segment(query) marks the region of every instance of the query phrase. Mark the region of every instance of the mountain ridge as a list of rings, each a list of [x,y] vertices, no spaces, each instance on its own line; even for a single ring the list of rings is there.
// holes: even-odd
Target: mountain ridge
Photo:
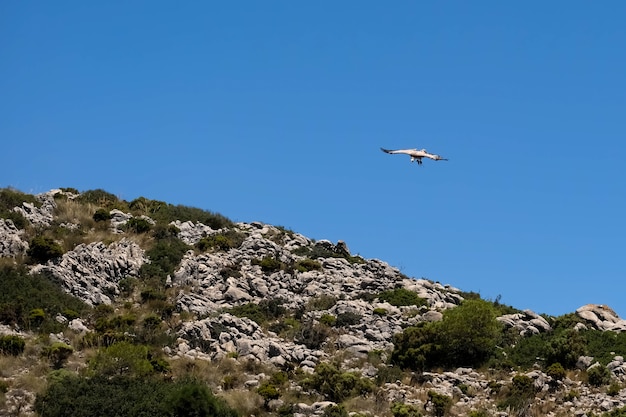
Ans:
[[[521,415],[523,406],[498,403],[494,389],[489,387],[490,367],[478,372],[446,359],[444,373],[428,369],[399,370],[401,336],[408,329],[434,329],[437,323],[447,323],[449,312],[481,296],[430,280],[410,278],[381,260],[353,256],[344,242],[316,241],[286,229],[257,222],[235,223],[222,216],[142,198],[126,203],[101,190],[81,193],[71,189],[61,189],[26,198],[0,218],[0,256],[18,261],[29,258],[30,273],[51,276],[63,289],[97,311],[102,306],[114,306],[108,315],[113,317],[115,309],[155,316],[154,325],[164,330],[168,343],[158,343],[166,361],[236,362],[265,364],[275,370],[310,376],[293,380],[285,391],[310,393],[304,402],[290,402],[280,396],[263,396],[266,379],[262,373],[246,376],[246,380],[226,390],[222,383],[210,388],[227,394],[235,389],[252,391],[267,400],[258,412],[277,415],[290,406],[293,415],[317,415],[349,407],[353,413],[376,415],[401,415],[400,406],[407,412],[438,414],[437,395],[447,398],[446,416],[475,412],[484,415]],[[579,369],[578,378],[557,379],[547,373],[548,367],[509,370],[499,384],[511,388],[517,374],[531,378],[537,398],[543,392],[554,407],[547,415],[610,411],[626,405],[624,352],[617,352],[603,364],[586,355],[575,358],[572,370]],[[498,314],[494,317],[505,337],[514,337],[518,344],[557,332],[562,320],[485,301]],[[355,396],[337,396],[310,382],[330,363],[337,364],[336,371],[341,377],[343,368],[379,385],[360,394],[369,401],[364,410],[354,406]],[[623,333],[626,323],[610,307],[590,304],[571,313],[572,331]],[[91,340],[93,346],[104,346],[107,334],[136,343],[139,337],[115,333],[125,327],[108,323],[108,329],[98,329],[97,321],[60,315],[54,319],[65,322],[73,337]],[[598,366],[608,369],[612,381],[620,386],[616,395],[597,395],[592,386],[577,398],[565,401],[553,392],[588,388],[581,378]],[[189,215],[204,217],[205,222],[172,218],[171,213]],[[387,381],[379,376],[393,368],[399,379]],[[33,262],[38,245],[45,249],[41,262]],[[528,398],[528,409],[540,409],[541,403]],[[373,391],[386,399],[379,404],[371,399]],[[64,343],[70,341],[62,332],[52,338]],[[489,356],[497,355],[496,346],[489,346]],[[24,334],[7,328],[0,333]],[[34,238],[47,235],[47,240],[37,243]],[[459,386],[471,387],[471,395],[464,391]],[[45,252],[60,246],[50,257]],[[438,348],[441,354],[451,347]],[[409,355],[411,368],[415,359]],[[33,239],[21,239],[30,234]]]

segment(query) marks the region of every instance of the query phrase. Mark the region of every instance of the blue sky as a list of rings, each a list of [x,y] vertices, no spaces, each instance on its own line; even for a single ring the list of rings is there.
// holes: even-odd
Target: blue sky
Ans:
[[[4,1],[0,3],[0,132],[2,147],[0,184],[35,194],[59,187],[107,190],[128,201],[140,196],[217,211],[236,221],[261,221],[289,228],[314,239],[345,240],[353,253],[390,262],[409,276],[430,278],[520,308],[555,315],[566,314],[587,303],[607,304],[626,319],[626,170],[623,163],[626,129],[626,3],[620,1],[482,2],[373,1],[171,2]],[[383,154],[378,148],[424,148],[449,158],[448,163],[425,160],[423,165],[411,164],[407,156]]]

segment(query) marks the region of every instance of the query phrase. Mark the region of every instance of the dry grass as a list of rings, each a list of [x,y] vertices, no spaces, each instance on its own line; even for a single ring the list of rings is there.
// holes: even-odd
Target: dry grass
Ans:
[[[232,390],[220,393],[219,396],[225,400],[229,406],[236,410],[241,416],[259,416],[264,414],[263,409],[263,398],[255,392],[245,389],[238,389],[236,390]]]
[[[71,200],[56,200],[57,207],[55,213],[56,220],[61,223],[69,223],[80,224],[86,229],[90,229],[96,226],[96,222],[92,219],[97,207],[90,203],[81,203]]]

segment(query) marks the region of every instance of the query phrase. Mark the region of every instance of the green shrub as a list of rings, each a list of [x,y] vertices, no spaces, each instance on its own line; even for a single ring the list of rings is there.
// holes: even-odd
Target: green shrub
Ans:
[[[246,236],[242,233],[232,229],[230,229],[223,232],[204,237],[196,243],[195,247],[201,251],[206,251],[211,249],[215,249],[225,251],[241,246]]]
[[[102,222],[109,221],[112,217],[109,210],[103,209],[104,208],[100,208],[95,211],[95,212],[93,216],[93,220],[96,222]]]
[[[146,251],[146,256],[150,259],[150,263],[144,263],[140,269],[140,277],[145,280],[154,278],[164,283],[168,275],[173,273],[186,253],[191,248],[178,238],[167,237],[156,241],[152,248]]]
[[[261,325],[267,322],[267,321],[275,319],[285,314],[286,310],[282,305],[285,301],[281,298],[272,299],[264,300],[259,303],[249,303],[234,307],[228,310],[232,314],[239,317],[246,317]]]
[[[43,354],[48,357],[51,362],[54,369],[58,369],[62,367],[64,363],[71,355],[74,351],[72,347],[62,342],[55,342],[49,347],[43,350]]]
[[[387,311],[385,308],[376,308],[373,310],[373,314],[380,316],[386,316],[388,312]]]
[[[599,364],[594,366],[587,370],[587,375],[589,384],[593,386],[597,387],[608,384],[610,380],[610,376],[611,376],[610,372],[606,366]]]
[[[179,416],[202,417],[236,417],[237,413],[226,405],[224,401],[214,396],[204,383],[195,380],[167,381],[160,378],[118,377],[106,377],[98,376],[87,378],[67,374],[51,380],[45,392],[38,394],[35,403],[35,409],[41,417],[106,417],[110,416],[131,417],[166,417]]]
[[[367,394],[373,390],[373,385],[371,381],[353,372],[343,372],[332,364],[326,363],[321,363],[316,366],[314,374],[302,383],[306,389],[314,389],[330,401],[340,402],[352,397]]]
[[[124,226],[123,229],[130,232],[138,234],[146,233],[151,230],[152,225],[147,219],[138,217],[133,217],[128,220]]]
[[[318,261],[311,259],[307,258],[296,262],[295,267],[296,270],[300,272],[306,272],[316,270],[320,270],[322,269],[322,265]]]
[[[487,410],[483,409],[479,410],[474,410],[469,412],[468,417],[490,417],[491,415]]]
[[[35,308],[35,309],[30,310],[28,318],[29,324],[32,327],[37,327],[41,325],[44,321],[46,317],[45,311],[43,309],[39,308]]]
[[[567,329],[554,336],[547,340],[544,355],[547,363],[561,363],[564,368],[573,370],[579,357],[587,354],[587,344],[583,334],[572,329]]]
[[[559,363],[553,363],[547,368],[546,373],[546,374],[554,380],[559,381],[565,378],[566,374],[564,367]]]
[[[44,264],[49,260],[57,258],[62,256],[64,252],[62,247],[51,238],[39,235],[35,237],[30,241],[29,248],[27,251],[27,255],[31,258],[32,262]]]
[[[148,355],[148,349],[146,346],[136,345],[126,342],[119,342],[113,344],[106,348],[100,349],[96,355],[89,363],[90,369],[98,375],[113,376],[129,375],[130,376],[145,376],[153,372],[154,368],[150,362]]]
[[[22,337],[15,335],[5,335],[0,337],[0,354],[16,356],[22,354],[25,348],[25,341]]]
[[[320,323],[328,326],[331,327],[335,325],[337,321],[337,319],[334,315],[328,314],[324,314],[320,317],[319,321]]]
[[[324,410],[322,417],[348,417],[349,415],[343,404],[336,404],[332,405],[332,404],[327,407]]]
[[[111,207],[115,208],[121,201],[113,194],[108,192],[101,189],[96,189],[94,190],[88,190],[83,192],[77,197],[76,201],[85,203],[89,203],[105,207]]]
[[[620,392],[622,387],[618,381],[613,380],[610,384],[607,389],[607,395],[611,396],[615,396],[619,395]]]
[[[262,271],[266,273],[270,273],[278,271],[284,268],[284,264],[279,260],[273,257],[267,256],[261,259],[253,259],[252,262],[253,265],[259,265]]]
[[[394,417],[422,417],[423,415],[419,407],[412,405],[399,402],[394,402],[391,406],[391,412]]]
[[[43,322],[39,323],[38,330],[44,333],[57,333],[63,329],[64,325],[54,320],[55,316],[69,310],[74,311],[77,315],[81,315],[90,308],[80,300],[64,292],[61,288],[48,273],[40,274],[29,274],[24,266],[2,265],[0,269],[0,323],[11,325],[17,325],[24,328],[30,328],[30,312],[36,309],[43,310],[44,314]]]
[[[264,405],[267,409],[269,401],[279,398],[280,394],[277,388],[273,384],[268,381],[263,381],[257,389],[257,393],[264,399]]]
[[[398,289],[388,290],[383,292],[378,295],[378,297],[381,301],[385,301],[392,305],[397,307],[404,306],[422,306],[427,304],[426,300],[418,296],[418,294],[412,291],[408,290],[404,288],[396,288]]]
[[[441,394],[431,390],[432,391],[428,391],[428,400],[432,405],[433,414],[438,417],[442,417],[448,412],[452,405],[452,398],[448,396]]]
[[[394,336],[394,350],[391,358],[393,363],[399,366],[419,370],[430,369],[441,366],[448,367],[471,366],[476,367],[486,362],[494,352],[501,335],[501,325],[495,318],[495,312],[489,301],[477,300],[465,300],[460,306],[445,311],[441,322],[425,323],[405,329],[403,333]]]
[[[361,321],[362,317],[360,314],[352,312],[345,312],[337,315],[335,326],[340,327],[344,327],[359,324]]]
[[[526,375],[520,374],[514,376],[511,383],[508,388],[508,392],[504,399],[497,406],[502,409],[509,407],[514,410],[519,410],[525,408],[533,399],[536,393],[536,389],[532,379]]]

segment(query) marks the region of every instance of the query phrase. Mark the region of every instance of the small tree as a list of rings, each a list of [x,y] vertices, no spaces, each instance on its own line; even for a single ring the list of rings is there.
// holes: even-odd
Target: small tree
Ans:
[[[17,335],[5,335],[0,337],[0,354],[16,356],[20,354],[24,351],[25,345],[25,340]]]
[[[31,240],[27,254],[34,263],[45,263],[49,260],[57,258],[64,254],[62,247],[51,238],[43,236],[37,236]]]
[[[66,360],[70,357],[73,352],[73,348],[65,343],[59,342],[55,342],[47,349],[44,352],[50,360],[54,369],[60,369],[63,365]]]

